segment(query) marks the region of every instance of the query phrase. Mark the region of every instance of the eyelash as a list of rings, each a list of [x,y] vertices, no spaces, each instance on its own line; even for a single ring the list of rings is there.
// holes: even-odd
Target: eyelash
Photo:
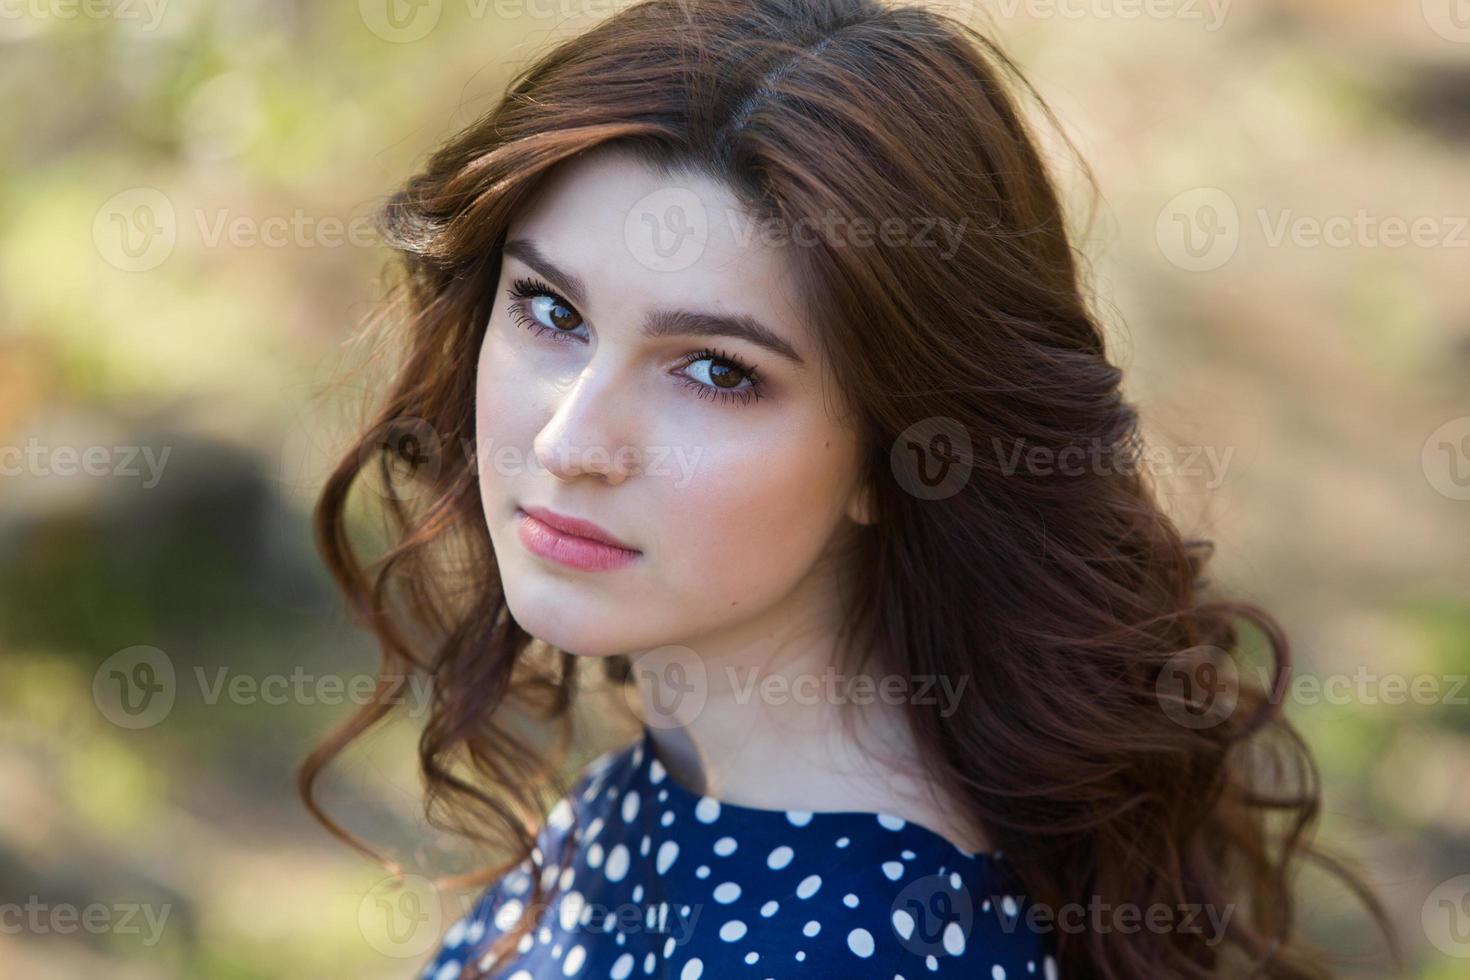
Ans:
[[[712,348],[705,348],[685,355],[681,358],[680,366],[685,367],[703,360],[709,360],[731,366],[739,370],[749,383],[749,387],[739,390],[722,389],[703,383],[681,372],[678,377],[681,383],[703,399],[713,398],[723,403],[734,400],[744,404],[762,397],[761,390],[762,382],[755,368],[734,355]],[[531,331],[534,336],[552,334],[552,342],[561,343],[575,342],[570,332],[553,329],[540,322],[526,310],[526,305],[531,299],[543,296],[570,310],[576,308],[556,291],[540,280],[522,278],[513,281],[509,293],[513,300],[509,308],[510,315],[517,323]]]

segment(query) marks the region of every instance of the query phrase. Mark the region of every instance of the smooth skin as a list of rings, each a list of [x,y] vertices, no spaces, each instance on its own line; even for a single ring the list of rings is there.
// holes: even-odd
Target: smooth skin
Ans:
[[[630,656],[659,756],[679,783],[731,803],[768,809],[859,810],[893,813],[929,827],[970,850],[983,850],[984,839],[949,816],[951,810],[923,785],[900,705],[876,699],[860,707],[859,745],[837,721],[841,699],[762,695],[752,684],[776,675],[808,692],[841,661],[833,643],[843,616],[840,583],[846,545],[870,515],[858,460],[859,444],[814,334],[800,316],[784,250],[798,247],[753,235],[728,187],[705,176],[663,177],[616,149],[602,149],[561,164],[513,220],[477,369],[476,427],[482,504],[510,610],[528,633],[580,657]],[[609,571],[575,570],[530,552],[517,535],[517,507],[524,504],[592,521],[643,553],[632,565]],[[703,209],[708,234],[694,261],[670,271],[645,235],[669,233],[637,219],[672,194]],[[643,329],[655,309],[757,320],[795,360],[737,335],[651,335]],[[551,291],[518,299],[512,288],[526,279]],[[711,347],[719,357],[690,360]]]

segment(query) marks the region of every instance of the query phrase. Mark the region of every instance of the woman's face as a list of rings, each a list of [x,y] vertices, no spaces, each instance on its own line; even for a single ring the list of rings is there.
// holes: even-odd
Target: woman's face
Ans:
[[[478,362],[476,422],[481,498],[511,613],[532,636],[582,656],[635,653],[674,643],[703,656],[740,652],[808,628],[830,629],[843,612],[835,606],[835,556],[852,521],[866,520],[855,434],[833,416],[841,404],[812,336],[796,315],[795,292],[782,251],[744,221],[726,187],[705,177],[666,179],[620,153],[599,152],[565,163],[521,210],[509,231],[494,304]],[[592,522],[637,553],[591,547],[523,516],[523,507]]]

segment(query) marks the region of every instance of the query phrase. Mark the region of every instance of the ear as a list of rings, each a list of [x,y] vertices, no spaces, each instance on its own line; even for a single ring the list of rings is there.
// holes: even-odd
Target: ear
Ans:
[[[855,490],[850,497],[846,509],[846,513],[850,520],[860,525],[870,525],[876,523],[871,491],[868,484],[864,483]]]

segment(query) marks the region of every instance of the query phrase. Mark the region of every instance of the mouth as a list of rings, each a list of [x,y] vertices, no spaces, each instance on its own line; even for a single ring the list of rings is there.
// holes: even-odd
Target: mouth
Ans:
[[[541,508],[518,508],[516,512],[517,533],[522,543],[532,553],[565,566],[584,571],[609,571],[628,566],[642,556],[641,551],[623,542],[592,522],[574,518]]]

